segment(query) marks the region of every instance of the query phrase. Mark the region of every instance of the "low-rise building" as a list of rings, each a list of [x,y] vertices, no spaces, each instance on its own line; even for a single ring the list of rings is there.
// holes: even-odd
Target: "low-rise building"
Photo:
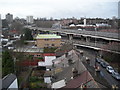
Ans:
[[[57,36],[56,34],[38,34],[36,38],[36,43],[37,47],[41,48],[48,47],[60,47],[61,45],[61,36]]]
[[[44,61],[40,62],[42,61],[38,62],[38,66],[42,67],[51,66],[52,66],[53,62],[51,61],[57,58],[56,57],[54,53],[45,53],[44,55],[43,53],[44,59]]]

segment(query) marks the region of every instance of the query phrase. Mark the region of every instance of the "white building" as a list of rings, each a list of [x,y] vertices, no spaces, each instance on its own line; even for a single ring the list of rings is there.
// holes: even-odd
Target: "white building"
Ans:
[[[30,24],[34,23],[33,16],[27,16],[26,21],[28,21],[26,22]]]
[[[8,23],[14,22],[13,21],[13,15],[9,13],[6,15],[6,19]]]
[[[0,16],[0,30],[2,30],[2,24],[1,13]]]
[[[38,66],[52,66],[53,62],[52,61],[57,58],[56,57],[54,54],[44,54],[44,57],[45,61],[43,62],[39,61],[41,62],[38,62]]]

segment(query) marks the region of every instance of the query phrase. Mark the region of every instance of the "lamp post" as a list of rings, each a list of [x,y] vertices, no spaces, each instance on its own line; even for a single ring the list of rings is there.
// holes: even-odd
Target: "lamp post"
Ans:
[[[95,27],[95,37],[96,35],[97,27]],[[96,36],[95,38],[95,47],[96,45]]]

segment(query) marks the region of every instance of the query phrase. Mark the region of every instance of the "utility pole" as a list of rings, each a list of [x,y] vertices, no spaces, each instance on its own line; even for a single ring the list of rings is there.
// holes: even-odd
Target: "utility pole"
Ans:
[[[95,27],[95,37],[96,35],[96,33],[97,27]],[[96,45],[96,37],[95,38],[95,47]]]

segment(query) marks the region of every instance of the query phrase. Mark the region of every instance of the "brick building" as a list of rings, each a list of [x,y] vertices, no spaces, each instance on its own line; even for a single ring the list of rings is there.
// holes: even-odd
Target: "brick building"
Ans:
[[[57,36],[56,34],[38,34],[36,38],[36,43],[37,47],[41,48],[48,47],[60,47],[61,45],[61,36]]]

